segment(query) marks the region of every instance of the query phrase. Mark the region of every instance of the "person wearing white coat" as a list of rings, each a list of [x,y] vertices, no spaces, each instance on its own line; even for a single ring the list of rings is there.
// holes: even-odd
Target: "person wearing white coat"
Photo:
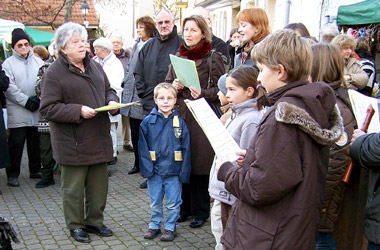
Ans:
[[[111,86],[116,92],[120,100],[123,88],[121,86],[124,76],[124,72],[123,65],[113,52],[112,48],[112,44],[110,40],[106,38],[100,38],[95,40],[93,45],[95,50],[96,55],[93,59],[101,65],[107,76]],[[110,165],[116,164],[117,160],[117,126],[121,116],[120,114],[115,116],[109,115],[110,120],[111,124],[111,129],[110,131],[112,139],[113,147],[113,152],[114,160],[107,163]]]

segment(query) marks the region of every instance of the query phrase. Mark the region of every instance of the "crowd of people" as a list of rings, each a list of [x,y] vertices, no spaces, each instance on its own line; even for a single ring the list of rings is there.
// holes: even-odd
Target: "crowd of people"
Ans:
[[[349,88],[371,96],[373,91],[375,71],[367,41],[363,39],[357,41],[349,35],[341,34],[333,26],[323,31],[321,42],[312,37],[303,23],[293,23],[271,34],[266,11],[260,8],[247,8],[237,14],[238,28],[231,30],[229,41],[225,42],[213,34],[210,14],[207,9],[196,7],[193,14],[183,19],[179,32],[172,12],[160,10],[154,18],[143,16],[136,20],[138,38],[132,49],[123,48],[123,38],[119,35],[87,41],[87,31],[82,25],[69,22],[59,27],[49,48],[31,46],[29,36],[20,28],[12,32],[13,55],[4,61],[0,70],[1,106],[7,108],[9,136],[5,130],[4,121],[0,120],[0,168],[6,168],[7,184],[12,187],[19,187],[20,164],[25,140],[27,144],[30,178],[40,179],[35,188],[43,188],[56,184],[53,175],[56,165],[60,168],[64,218],[71,236],[78,242],[91,242],[89,232],[105,237],[112,236],[114,232],[103,223],[110,175],[107,166],[117,163],[117,127],[121,121],[123,149],[135,152],[134,166],[127,174],[140,173],[146,179],[139,188],[147,188],[150,199],[150,221],[142,238],[153,239],[159,236],[161,241],[172,241],[177,237],[176,226],[191,219],[188,226],[192,228],[202,227],[209,218],[212,232],[215,237],[215,249],[361,249],[365,234],[369,249],[380,249],[380,220],[378,171],[380,134],[365,134],[358,127],[348,95]],[[216,156],[210,142],[184,101],[204,98],[240,148],[235,162],[224,162]],[[178,77],[170,60],[170,55],[194,61],[201,89],[185,86]],[[351,157],[364,169],[357,166],[348,186],[342,180]],[[96,108],[121,103],[140,103],[99,113]],[[164,200],[167,213],[162,233]]]

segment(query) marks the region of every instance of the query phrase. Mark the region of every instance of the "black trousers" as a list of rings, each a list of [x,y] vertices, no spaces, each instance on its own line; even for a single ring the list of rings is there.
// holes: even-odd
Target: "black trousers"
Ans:
[[[29,170],[30,174],[39,172],[41,167],[40,152],[38,127],[21,127],[19,128],[9,128],[9,134],[8,143],[11,166],[6,169],[7,177],[10,178],[18,178],[20,174],[20,167],[25,141],[26,139],[27,145],[27,151],[29,162]]]
[[[54,167],[56,163],[54,159],[53,160],[53,155],[51,143],[50,133],[40,133],[40,153],[41,157],[42,167],[41,171],[43,180],[44,179],[49,179],[53,178],[54,168]]]
[[[134,166],[136,166],[139,170],[139,160],[138,149],[139,131],[142,120],[138,119],[135,119],[130,117],[130,122],[131,136],[132,144],[134,148],[134,152],[135,158]]]
[[[209,218],[210,210],[210,198],[208,190],[209,179],[209,175],[195,175],[191,174],[189,184],[182,184],[182,202],[181,209],[180,213],[184,215],[193,216],[194,219],[201,220],[205,220]]]

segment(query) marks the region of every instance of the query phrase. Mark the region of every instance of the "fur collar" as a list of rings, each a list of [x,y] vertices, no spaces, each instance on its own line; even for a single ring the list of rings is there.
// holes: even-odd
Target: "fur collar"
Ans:
[[[330,127],[328,128],[321,128],[319,124],[303,109],[299,107],[289,103],[285,102],[279,102],[276,109],[275,113],[275,117],[277,121],[282,122],[288,124],[292,124],[296,125],[303,131],[308,134],[318,143],[322,145],[327,145],[337,141],[340,137],[343,131],[343,121],[341,117],[339,109],[336,104],[329,117]]]

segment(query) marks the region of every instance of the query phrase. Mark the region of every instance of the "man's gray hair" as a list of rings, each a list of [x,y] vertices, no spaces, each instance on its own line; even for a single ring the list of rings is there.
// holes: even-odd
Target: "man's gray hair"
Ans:
[[[200,7],[195,7],[192,12],[194,14],[200,15],[202,16],[211,23],[211,14],[209,10],[203,7],[198,6]]]
[[[111,39],[104,38],[106,37],[102,37],[97,39],[96,39],[93,44],[93,47],[100,47],[101,49],[105,49],[109,51],[110,53],[112,50],[112,44],[110,40]]]
[[[174,15],[171,11],[166,9],[163,9],[159,11],[155,16],[156,19],[157,17],[160,13],[165,12],[169,14],[171,16],[172,20],[175,20],[175,16]]]
[[[80,36],[82,38],[86,41],[88,35],[86,29],[81,25],[76,23],[70,22],[68,22],[59,27],[56,32],[55,35],[54,39],[56,43],[56,48],[58,52],[65,47],[67,43],[71,38],[74,35]]]

